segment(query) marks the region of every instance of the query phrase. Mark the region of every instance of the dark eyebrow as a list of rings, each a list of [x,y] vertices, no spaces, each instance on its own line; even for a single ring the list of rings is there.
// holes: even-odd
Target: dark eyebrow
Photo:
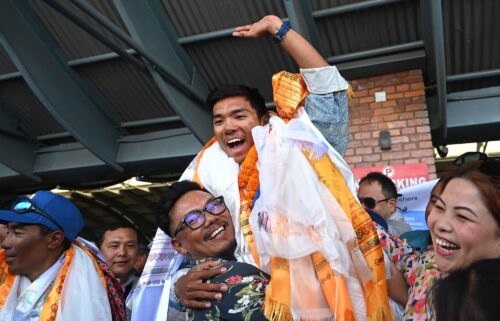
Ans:
[[[464,210],[469,212],[476,217],[479,218],[477,214],[474,211],[467,207],[462,206],[459,206],[455,207],[455,209],[460,210]]]
[[[11,222],[7,225],[14,229],[18,229],[25,228],[26,225],[22,223],[12,222]]]
[[[446,204],[441,197],[437,195],[433,195],[430,197],[434,196],[436,199],[437,202],[438,200],[444,204],[445,207],[446,205]]]
[[[240,108],[232,110],[229,114],[229,116],[232,116],[236,114],[244,112],[248,112],[248,110],[247,110],[242,107],[240,107]],[[223,116],[220,114],[213,114],[212,118],[219,118]]]

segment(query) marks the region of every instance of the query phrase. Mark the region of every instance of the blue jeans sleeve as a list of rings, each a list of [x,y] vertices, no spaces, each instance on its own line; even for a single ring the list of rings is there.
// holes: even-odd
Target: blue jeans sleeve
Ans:
[[[305,104],[305,109],[309,117],[313,123],[340,155],[343,156],[346,152],[349,140],[348,113],[348,102],[346,90],[325,94],[310,94],[306,97]]]

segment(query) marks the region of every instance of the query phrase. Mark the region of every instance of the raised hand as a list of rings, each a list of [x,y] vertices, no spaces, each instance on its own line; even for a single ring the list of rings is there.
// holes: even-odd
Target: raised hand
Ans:
[[[235,30],[232,35],[236,37],[251,38],[256,38],[260,37],[264,35],[274,35],[279,29],[282,23],[281,19],[276,16],[269,15],[264,17],[260,20],[252,24],[240,26],[235,28]]]

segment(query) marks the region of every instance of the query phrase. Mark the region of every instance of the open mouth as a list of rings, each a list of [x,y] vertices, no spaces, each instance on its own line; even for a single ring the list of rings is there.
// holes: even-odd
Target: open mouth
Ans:
[[[436,244],[437,248],[436,250],[442,254],[449,255],[447,254],[452,254],[461,248],[460,247],[458,244],[457,244],[444,240],[445,239],[436,238]]]
[[[238,138],[234,138],[227,141],[226,143],[231,150],[235,149],[242,146],[246,140]]]
[[[208,238],[210,240],[212,240],[216,238],[224,232],[226,227],[224,226],[220,226],[211,233]]]

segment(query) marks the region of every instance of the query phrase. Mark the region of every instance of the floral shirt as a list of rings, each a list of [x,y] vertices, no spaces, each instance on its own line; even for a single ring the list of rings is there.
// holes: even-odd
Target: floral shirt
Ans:
[[[187,309],[188,320],[199,321],[205,320],[212,321],[232,320],[259,321],[267,320],[262,311],[262,305],[264,301],[266,289],[270,279],[269,275],[250,264],[233,261],[222,263],[228,269],[226,273],[214,277],[206,282],[223,283],[228,285],[228,290],[220,301],[211,301],[211,308],[207,309]]]
[[[385,251],[399,268],[405,277],[409,286],[408,293],[409,297],[405,309],[403,321],[431,321],[435,320],[434,312],[432,306],[432,299],[431,291],[433,284],[443,276],[443,273],[439,271],[435,261],[435,255],[434,251],[419,252],[407,244],[407,242],[389,234],[377,226],[380,242]]]

